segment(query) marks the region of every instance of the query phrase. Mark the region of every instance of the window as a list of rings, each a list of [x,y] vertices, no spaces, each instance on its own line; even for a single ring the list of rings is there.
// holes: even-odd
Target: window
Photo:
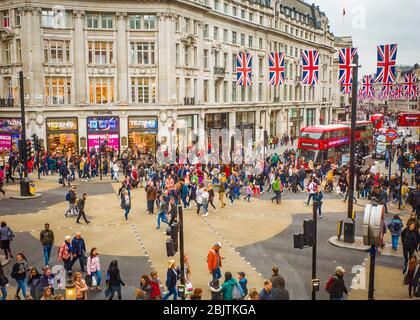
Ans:
[[[16,9],[15,12],[15,24],[16,26],[20,26],[21,24],[21,15],[20,11]]]
[[[245,91],[246,87],[242,86],[239,86],[241,93],[241,102],[245,102]]]
[[[185,27],[184,32],[189,33],[191,33],[191,20],[192,19],[188,18],[183,19],[185,20]]]
[[[263,49],[263,39],[261,38],[259,38],[259,49]]]
[[[245,19],[245,11],[243,8],[241,11],[241,19]]]
[[[209,85],[209,80],[204,80],[203,91],[203,98],[204,102],[208,102]]]
[[[205,24],[203,30],[203,37],[205,38],[209,38],[209,25],[207,24]]]
[[[198,21],[194,20],[193,29],[193,34],[197,36],[198,36]]]
[[[218,40],[219,29],[218,27],[214,27],[213,34],[213,38],[214,40]]]
[[[198,60],[197,53],[197,47],[194,47],[193,50],[193,59],[194,65],[193,63],[194,68],[197,68],[197,58]]]
[[[237,100],[237,86],[236,81],[233,81],[232,84],[232,102],[236,102]]]
[[[252,96],[252,87],[250,86],[247,87],[248,93],[248,102],[252,102],[253,101]]]
[[[70,26],[70,13],[66,11],[55,11],[47,9],[43,9],[41,13],[41,27],[52,28],[69,28]]]
[[[131,64],[137,64],[150,65],[150,64],[154,65],[155,63],[155,43],[153,42],[132,42],[130,43],[131,49]]]
[[[248,38],[248,44],[249,48],[252,48],[253,46],[253,38],[254,37],[250,36]]]
[[[155,78],[140,77],[131,78],[131,95],[133,103],[140,103],[144,104],[151,103],[155,103],[156,89],[155,82]]]
[[[209,51],[208,49],[204,49],[203,58],[203,66],[206,70],[207,69],[209,68]]]
[[[224,29],[223,32],[223,40],[224,42],[228,42],[228,30]]]
[[[178,44],[176,44],[176,66],[180,66],[180,45]]]
[[[71,77],[45,77],[45,91],[46,103],[55,105],[62,104],[71,104]]]
[[[87,15],[86,13],[87,24],[87,28],[102,29],[112,29],[113,27],[113,15],[111,14],[107,14],[103,13],[99,14],[92,13],[88,13]]]
[[[44,63],[70,63],[70,40],[44,40]]]
[[[113,62],[113,42],[99,41],[89,41],[88,44],[89,55],[88,58],[89,63],[98,64],[112,64]]]
[[[184,64],[185,66],[189,66],[190,64],[189,48],[190,47],[184,47]]]
[[[7,10],[0,12],[1,18],[1,25],[3,28],[10,27],[9,11]]]
[[[190,97],[190,87],[191,79],[189,78],[185,78],[184,93],[184,97]]]
[[[236,17],[237,15],[237,7],[232,7],[232,15]]]
[[[252,22],[253,22],[253,14],[250,12],[248,16],[249,21]]]
[[[177,77],[176,80],[176,93],[177,101],[179,104],[180,100],[180,78]]]
[[[258,68],[259,72],[259,76],[262,77],[263,75],[263,59],[261,56],[259,59],[259,66]]]
[[[219,82],[215,81],[214,84],[214,100],[217,104],[220,100],[220,91]]]
[[[4,63],[6,64],[10,64],[11,62],[11,41],[6,41],[3,46],[4,54]]]
[[[226,71],[227,67],[228,53],[224,53],[223,58],[223,67]]]
[[[156,16],[154,15],[144,15],[144,29],[146,30],[155,29],[156,21]]]
[[[17,63],[21,63],[22,61],[21,56],[22,58],[21,51],[21,41],[20,39],[16,39],[16,61]]]
[[[241,46],[245,46],[245,34],[241,34]]]
[[[259,17],[259,24],[262,25],[263,25],[264,19],[263,21],[263,17],[261,14]]]
[[[181,17],[179,16],[177,16],[175,20],[175,22],[176,32],[180,32],[180,21]]]
[[[228,14],[228,10],[229,8],[227,3],[224,3],[224,13],[227,14]]]
[[[214,0],[214,8],[215,10],[219,10],[220,6],[220,4],[219,0]]]
[[[90,104],[106,104],[114,102],[114,79],[112,78],[90,77]]]
[[[130,15],[129,18],[129,28],[132,29],[141,29],[141,15]]]
[[[237,44],[237,32],[233,31],[232,32],[232,42],[233,44]]]
[[[258,98],[261,103],[263,96],[263,84],[261,83],[259,83],[258,92]]]
[[[232,72],[236,72],[237,64],[237,56],[238,55],[234,54],[232,56]]]
[[[227,89],[228,83],[229,82],[225,81],[223,83],[223,102],[227,102]]]
[[[218,67],[219,65],[219,53],[220,52],[216,51],[214,53],[214,67]]]

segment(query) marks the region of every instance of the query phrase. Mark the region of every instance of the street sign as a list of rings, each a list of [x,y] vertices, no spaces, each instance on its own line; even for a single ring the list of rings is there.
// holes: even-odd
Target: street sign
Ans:
[[[399,135],[397,131],[393,129],[388,129],[385,134],[387,141],[392,141],[398,138],[399,136]]]

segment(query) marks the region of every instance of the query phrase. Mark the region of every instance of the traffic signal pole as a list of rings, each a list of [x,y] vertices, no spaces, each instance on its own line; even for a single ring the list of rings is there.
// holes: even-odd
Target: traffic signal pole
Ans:
[[[21,113],[21,126],[22,134],[20,143],[21,145],[20,149],[21,155],[21,160],[23,164],[24,170],[23,174],[23,178],[27,178],[28,177],[27,166],[26,145],[26,124],[25,113],[24,92],[24,82],[23,71],[20,71],[19,74],[20,93]],[[21,185],[23,181],[21,179]]]
[[[313,201],[313,236],[312,257],[312,281],[316,280],[316,270],[317,244],[317,209],[318,203],[317,201]],[[316,290],[313,281],[312,283],[312,300],[316,300]]]

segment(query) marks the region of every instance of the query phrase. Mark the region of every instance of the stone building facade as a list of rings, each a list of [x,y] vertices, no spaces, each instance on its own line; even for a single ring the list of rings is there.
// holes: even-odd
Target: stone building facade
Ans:
[[[251,129],[255,140],[262,139],[264,129],[271,135],[281,136],[285,133],[296,137],[303,126],[332,122],[333,96],[337,89],[337,79],[334,69],[335,39],[329,28],[328,19],[319,8],[299,0],[265,1],[207,0],[123,1],[52,1],[17,0],[12,2],[0,0],[0,44],[1,48],[0,75],[1,118],[10,124],[19,118],[17,103],[19,92],[17,75],[22,69],[24,77],[27,135],[38,134],[50,152],[65,147],[71,149],[90,148],[106,137],[110,143],[120,149],[139,144],[155,147],[157,141],[166,144],[162,129],[182,123],[188,128],[182,138],[189,144],[194,140],[191,133],[195,129],[207,131],[213,128]],[[319,85],[313,87],[300,85],[301,67],[300,52],[306,49],[319,49],[320,55]],[[267,54],[271,51],[286,51],[286,84],[279,87],[269,87]],[[251,52],[253,57],[253,86],[245,87],[236,86],[235,56],[242,51]],[[207,145],[203,136],[198,139],[201,146]]]

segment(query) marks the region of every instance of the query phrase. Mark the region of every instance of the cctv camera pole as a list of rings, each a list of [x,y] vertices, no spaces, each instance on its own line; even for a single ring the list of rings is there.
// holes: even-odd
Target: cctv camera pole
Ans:
[[[185,274],[184,253],[184,247],[183,218],[183,210],[182,205],[178,205],[179,225],[179,235],[180,255],[180,274],[181,272],[180,279],[181,285],[184,286],[184,293],[181,298],[183,299],[181,300],[185,300]]]
[[[317,201],[313,201],[313,232],[312,261],[312,280],[316,279],[316,267],[317,247],[317,209],[318,203]],[[314,286],[312,282],[312,300],[316,300],[316,291]]]
[[[351,230],[351,234],[345,232],[344,239],[345,242],[354,242],[355,228],[355,223],[353,219],[354,180],[355,174],[355,144],[356,122],[357,105],[358,75],[358,69],[359,67],[358,62],[359,58],[357,52],[354,57],[353,62],[352,96],[351,121],[350,161],[350,166],[349,170],[350,172],[348,192],[348,204],[347,219],[346,223],[348,226],[352,225]],[[346,234],[349,235],[347,240]]]

